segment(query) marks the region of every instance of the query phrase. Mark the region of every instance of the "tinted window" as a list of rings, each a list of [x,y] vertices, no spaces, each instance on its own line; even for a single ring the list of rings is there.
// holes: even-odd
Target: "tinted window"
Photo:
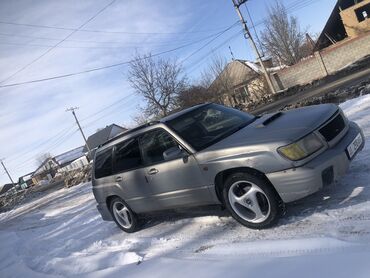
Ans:
[[[209,104],[194,110],[168,121],[167,124],[198,151],[203,149],[219,141],[228,136],[252,122],[254,118],[253,116],[246,113],[219,105]]]
[[[143,160],[145,164],[149,164],[158,163],[164,161],[163,152],[167,150],[172,147],[177,147],[178,145],[176,141],[163,129],[155,129],[157,130],[150,131],[146,133],[141,137],[140,142],[141,148],[142,150]]]
[[[133,138],[116,145],[115,154],[115,164],[114,168],[116,173],[140,167],[142,165],[140,152],[137,139]]]
[[[95,178],[100,178],[111,175],[112,173],[112,148],[110,148],[105,150],[97,152],[95,159]]]

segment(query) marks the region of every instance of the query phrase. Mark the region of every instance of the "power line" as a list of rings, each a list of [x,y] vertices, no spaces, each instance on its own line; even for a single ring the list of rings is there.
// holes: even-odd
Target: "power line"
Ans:
[[[87,25],[87,24],[93,20],[100,14],[115,2],[117,0],[113,0],[106,5],[91,17],[76,29],[69,33],[65,38],[61,40],[53,46],[48,49],[42,54],[35,59],[28,63],[20,69],[3,80],[0,83],[1,84],[5,82],[24,70],[36,62],[49,53],[54,49],[65,41],[78,31],[80,29]]]
[[[229,41],[236,38],[240,33],[241,32],[239,32],[226,40],[218,46],[210,51],[204,56],[192,65],[186,69],[188,74],[192,73],[195,69],[193,70],[194,66],[196,68],[197,65],[206,58],[213,53],[213,52],[221,47]],[[302,8],[314,3],[318,1],[318,0],[299,0],[292,3],[287,7],[287,11],[291,13]],[[254,23],[254,28],[259,25],[266,23],[267,19],[268,18],[264,18],[256,23],[255,25]],[[189,72],[189,69],[193,69],[191,70]]]
[[[71,48],[75,48],[90,49],[88,48],[97,49],[114,49],[133,48],[140,48],[144,46],[139,46],[135,45],[131,46],[126,45],[116,46],[63,46],[59,45],[58,48],[67,48],[65,49]],[[53,47],[53,45],[38,44],[32,43],[22,43],[4,42],[0,42],[0,45],[17,45],[25,47],[33,46],[36,47]],[[193,40],[189,43],[198,43],[219,34],[220,33],[215,33],[217,34],[212,34],[205,37],[199,38],[197,40]],[[81,41],[77,40],[79,41],[77,42],[92,43],[109,43],[107,42],[83,41]],[[171,43],[167,43],[163,42],[160,43],[158,42],[155,44],[160,45],[171,45]],[[12,36],[12,35],[0,33],[0,36]],[[176,40],[176,44],[174,45],[178,45],[178,40]],[[31,37],[36,39],[38,38],[36,37]],[[114,45],[114,42],[110,42],[113,43]],[[147,44],[148,42],[144,43]]]
[[[79,29],[64,27],[53,26],[36,24],[18,23],[14,22],[0,21],[0,25],[1,24],[30,27],[37,28],[41,28],[58,30],[75,31],[79,32],[98,33],[116,34],[137,35],[164,35],[185,34],[206,33],[210,32],[219,31],[225,28],[226,27],[222,27],[214,29],[200,30],[194,31],[172,32],[139,32],[117,31],[100,30],[88,29]]]
[[[205,59],[210,55],[214,53],[214,52],[222,47],[229,42],[230,42],[237,38],[237,37],[243,33],[242,31],[238,31],[218,45],[212,49],[199,59],[189,67],[186,70],[188,74],[190,74],[196,69],[200,62],[201,62]]]
[[[41,144],[40,144],[35,147],[33,147],[33,150],[40,147],[40,146],[44,145],[48,142],[54,141],[51,146],[42,150],[41,152],[50,152],[54,149],[60,145],[60,143],[65,142],[65,140],[70,138],[81,129],[74,129],[73,131],[69,127],[69,130],[64,129],[59,132],[51,138]],[[127,98],[135,94],[133,93],[130,94],[117,101],[90,115],[86,117],[79,121],[81,122],[89,118],[93,117],[106,110],[114,106],[115,105],[120,104],[122,100],[127,100]],[[17,166],[26,165],[34,162],[35,157],[31,157],[17,164]],[[84,127],[88,126],[107,116],[107,114],[106,114],[101,117],[84,125]],[[73,123],[72,127],[76,126]],[[72,110],[68,109],[66,110],[70,111]],[[11,159],[15,161],[15,158]],[[57,140],[52,140],[52,139],[56,139]]]
[[[79,130],[77,129],[73,130],[71,130],[60,136],[52,144],[52,145],[37,152],[45,153],[50,152],[60,145],[60,143],[61,143],[70,138],[74,134]],[[27,158],[27,159],[22,161],[22,162],[17,164],[18,166],[22,165],[27,164],[27,162],[33,161],[35,159],[33,155],[32,157]],[[33,148],[33,151],[38,148],[42,146],[43,145],[36,147]],[[19,155],[18,156],[19,158]],[[13,159],[14,161],[14,158]]]
[[[96,71],[110,68],[128,64],[133,61],[131,60],[111,65],[95,68],[78,72],[61,75],[45,78],[27,81],[14,83],[11,84],[1,85],[0,88],[10,87],[22,85],[27,84],[42,82],[57,79],[64,78],[76,75],[92,72]],[[319,0],[299,0],[288,6],[287,10],[291,12],[307,6]],[[192,43],[177,47],[176,48],[161,52],[152,55],[153,57],[161,55],[178,50],[192,44],[198,43],[196,42]],[[266,22],[267,18],[256,23],[255,27],[262,24]],[[41,27],[59,29],[57,27],[45,26]],[[14,24],[12,23],[7,23],[2,21],[0,23],[9,24]],[[13,23],[16,25],[26,25],[24,24],[17,24]],[[65,27],[60,29],[66,29]],[[71,29],[70,27],[66,30]],[[77,30],[76,28],[72,30]]]
[[[104,46],[58,46],[58,48],[67,49],[122,49],[135,48],[139,48],[141,47],[125,46],[114,46],[110,47]],[[43,48],[54,47],[51,45],[38,44],[28,43],[26,44],[22,43],[2,42],[0,42],[0,45],[12,45],[26,47],[41,47]]]
[[[116,110],[118,109],[116,108],[111,111],[116,111],[116,112],[113,112],[105,113],[101,116],[100,117],[93,120],[85,124],[84,123],[84,127],[87,127],[92,125],[93,124],[94,124],[100,120],[117,112]],[[125,109],[123,110],[128,111],[129,109],[127,107],[127,103],[134,104],[135,104],[135,103],[129,101],[122,103],[125,104]]]
[[[127,45],[131,45],[136,46],[143,43],[143,41],[134,42],[110,41],[103,41],[89,40],[67,39],[66,42],[88,43],[99,44],[120,44],[124,43],[125,47]],[[26,35],[16,34],[2,33],[1,31],[0,36],[25,38],[39,40],[47,40],[58,41],[61,39],[57,38],[43,37]],[[149,44],[154,45],[171,45],[171,43],[162,41],[145,41],[145,45]],[[175,44],[179,44],[179,42],[187,42],[190,40],[188,39],[183,39],[181,40],[177,38]],[[197,37],[198,38],[193,38],[193,40],[203,39],[204,38],[205,39],[206,37]],[[164,40],[164,38],[158,38],[155,40]],[[43,46],[53,46],[51,45],[40,45]],[[207,37],[210,37],[214,35],[212,34],[208,36]],[[118,45],[120,46],[114,46],[117,47],[122,47],[122,45]]]
[[[306,7],[314,3],[320,1],[318,0],[297,0],[286,7],[286,9],[288,13],[292,13],[296,11]],[[263,24],[264,24],[268,21],[268,17],[264,17],[264,18],[258,21],[254,24],[254,28]]]
[[[80,130],[76,129],[71,132],[69,132],[60,137],[54,144],[49,147],[38,152],[41,153],[50,153],[58,147],[59,147],[61,143],[63,143],[72,138],[72,136],[78,132]],[[35,157],[33,156],[25,160],[20,163],[17,163],[18,168],[14,169],[17,170],[22,168],[26,165],[34,164],[35,160]]]
[[[9,161],[13,161],[17,159],[17,158],[21,156],[25,156],[29,153],[30,153],[35,149],[54,141],[59,139],[60,137],[60,136],[64,135],[70,131],[74,126],[74,125],[70,126],[69,126],[63,129],[59,132],[51,137],[41,142],[37,145],[36,146],[32,146],[32,149],[25,152],[20,155],[17,155],[11,158]]]
[[[2,85],[0,85],[0,88],[4,88],[17,86],[27,84],[42,82],[52,80],[64,78],[82,74],[98,71],[111,68],[120,66],[127,65],[134,61],[133,59],[131,60],[125,61],[109,65],[93,68],[90,69],[77,72],[60,75],[44,78],[26,81]],[[200,42],[198,41],[190,43],[171,49],[156,53],[151,55],[151,57],[155,57],[182,49],[189,46]],[[224,33],[225,30],[216,34],[214,35],[218,37],[220,33]],[[233,26],[236,26],[235,22],[232,26],[231,26],[227,28],[228,30]],[[141,59],[146,59],[145,57]]]
[[[92,117],[94,117],[99,114],[110,108],[119,104],[124,101],[128,101],[127,99],[135,94],[136,93],[131,93],[119,99],[114,101],[113,103],[97,111],[96,112],[89,115],[81,119],[80,122],[82,122]]]
[[[252,25],[252,29],[253,29],[258,43],[262,53],[262,56],[266,56],[265,55],[263,51],[262,45],[258,35],[257,31],[255,27],[254,22],[250,13],[247,5],[245,1],[244,6],[247,12],[247,14]]]
[[[207,42],[198,49],[193,52],[181,61],[181,63],[182,63],[199,52],[214,41],[226,32],[228,31],[238,24],[238,21],[223,31],[221,32],[216,36]]]

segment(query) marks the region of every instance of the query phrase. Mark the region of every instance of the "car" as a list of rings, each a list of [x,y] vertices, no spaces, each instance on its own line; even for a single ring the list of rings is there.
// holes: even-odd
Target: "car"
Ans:
[[[285,204],[305,197],[334,182],[348,170],[350,162],[364,146],[364,134],[356,123],[348,120],[340,108],[333,104],[323,104],[256,116],[231,108],[212,103],[208,103],[192,107],[130,130],[108,141],[99,147],[94,157],[92,183],[93,193],[97,202],[97,208],[104,220],[113,221],[125,232],[133,232],[139,229],[138,217],[149,212],[188,207],[211,205],[219,205],[225,207],[238,222],[249,228],[261,229],[273,226],[285,211]]]

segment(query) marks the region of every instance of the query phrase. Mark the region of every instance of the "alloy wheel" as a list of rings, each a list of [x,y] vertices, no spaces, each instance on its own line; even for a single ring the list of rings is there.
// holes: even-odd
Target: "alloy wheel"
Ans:
[[[123,202],[117,201],[113,204],[113,212],[114,216],[119,224],[124,228],[126,229],[130,229],[132,225],[132,216],[129,210],[125,205]]]
[[[237,181],[231,185],[228,194],[228,198],[231,206],[233,210],[237,213],[239,217],[251,223],[261,223],[265,221],[269,216],[271,212],[271,206],[269,200],[267,196],[262,189],[255,184],[251,182],[247,181]]]

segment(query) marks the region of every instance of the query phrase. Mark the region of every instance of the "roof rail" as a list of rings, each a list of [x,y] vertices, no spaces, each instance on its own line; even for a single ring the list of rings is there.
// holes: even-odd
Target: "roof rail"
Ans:
[[[130,129],[121,133],[120,133],[114,137],[113,137],[110,139],[101,144],[97,147],[98,149],[103,146],[107,145],[107,144],[131,133],[135,132],[144,128],[147,127],[160,123],[159,121],[152,121],[136,127],[132,129]]]

